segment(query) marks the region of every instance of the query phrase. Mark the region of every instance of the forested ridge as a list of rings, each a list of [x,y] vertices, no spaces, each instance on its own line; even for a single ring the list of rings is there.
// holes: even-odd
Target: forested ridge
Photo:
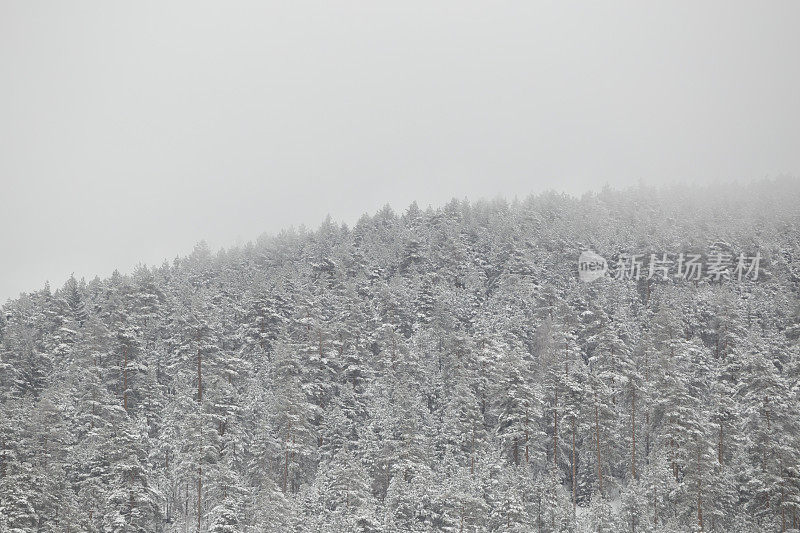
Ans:
[[[201,242],[187,258],[90,281],[72,278],[57,289],[48,286],[6,302],[0,315],[0,532],[674,532],[707,531],[770,532],[800,530],[800,181],[786,178],[733,186],[608,189],[578,197],[548,192],[517,201],[453,201],[440,208],[383,209],[349,227],[326,220],[317,230],[294,229],[215,253]],[[757,280],[603,279],[586,284],[578,280],[577,255],[588,248],[611,260],[623,253],[760,252],[763,270]]]

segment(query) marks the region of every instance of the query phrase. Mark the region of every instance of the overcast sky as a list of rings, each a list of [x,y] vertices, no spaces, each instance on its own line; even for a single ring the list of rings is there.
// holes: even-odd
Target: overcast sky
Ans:
[[[71,272],[88,279],[186,254],[203,237],[215,248],[249,240],[294,224],[316,227],[326,215],[350,224],[388,202],[400,212],[414,199],[423,207],[457,197],[519,197],[551,188],[576,193],[601,187],[676,181],[714,183],[800,173],[800,2],[644,2],[472,2],[468,1],[262,2],[41,2],[0,0],[0,302],[44,285],[61,286]]]

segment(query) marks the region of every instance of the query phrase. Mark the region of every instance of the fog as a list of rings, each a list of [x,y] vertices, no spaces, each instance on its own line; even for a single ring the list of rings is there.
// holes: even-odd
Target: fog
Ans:
[[[451,198],[516,197],[551,189],[577,194],[602,187],[681,182],[727,187],[757,178],[800,173],[800,3],[792,2],[620,2],[605,5],[556,2],[404,2],[130,2],[0,2],[0,222],[3,236],[0,269],[0,301],[41,288],[48,279],[55,289],[73,272],[88,279],[186,254],[202,238],[216,249],[295,225],[315,226],[327,215],[348,224],[388,203],[400,212],[415,199],[422,207],[441,204]]]

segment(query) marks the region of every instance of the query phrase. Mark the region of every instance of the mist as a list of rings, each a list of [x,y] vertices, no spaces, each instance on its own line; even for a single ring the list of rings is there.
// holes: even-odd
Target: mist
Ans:
[[[0,7],[0,223],[3,229],[3,260],[0,264],[0,301],[42,287],[46,280],[59,287],[72,274],[89,279],[186,254],[203,238],[214,248],[241,243],[292,225],[316,226],[328,215],[348,224],[388,203],[399,211],[415,200],[422,208],[456,198],[520,197],[550,189],[576,194],[609,186],[682,183],[727,187],[765,177],[797,175],[800,168],[800,33],[800,4],[793,2],[614,3],[606,6],[550,2],[487,3],[479,2],[326,3],[198,2],[3,2]]]

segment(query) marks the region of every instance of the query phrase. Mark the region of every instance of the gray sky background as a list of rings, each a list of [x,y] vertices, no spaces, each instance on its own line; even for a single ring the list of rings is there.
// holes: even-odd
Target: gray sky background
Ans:
[[[60,287],[71,272],[89,278],[186,254],[203,237],[215,249],[294,225],[317,226],[327,214],[348,224],[388,202],[400,212],[414,199],[423,207],[457,197],[523,196],[551,188],[576,193],[601,187],[674,181],[712,183],[800,173],[800,2],[541,2],[402,1],[390,2],[41,2],[0,0],[0,301],[42,287],[46,279]]]

